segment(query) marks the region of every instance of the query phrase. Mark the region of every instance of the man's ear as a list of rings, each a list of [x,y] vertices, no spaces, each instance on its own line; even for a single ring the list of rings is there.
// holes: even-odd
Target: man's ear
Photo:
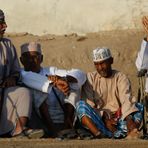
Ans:
[[[24,65],[24,63],[22,57],[20,57],[20,60],[23,65]]]
[[[43,61],[43,55],[41,55],[41,64]]]
[[[113,64],[113,60],[114,61],[112,56],[110,59],[110,63]]]

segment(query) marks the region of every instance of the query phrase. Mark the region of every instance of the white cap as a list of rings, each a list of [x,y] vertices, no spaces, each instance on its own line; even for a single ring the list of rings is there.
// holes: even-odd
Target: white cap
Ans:
[[[93,61],[96,62],[100,62],[108,59],[112,57],[111,53],[109,49],[109,48],[104,47],[102,48],[97,48],[93,50]]]
[[[39,43],[33,42],[29,42],[31,43],[26,43],[21,45],[21,54],[25,53],[26,52],[35,51],[41,53],[42,53],[41,49],[41,45]]]

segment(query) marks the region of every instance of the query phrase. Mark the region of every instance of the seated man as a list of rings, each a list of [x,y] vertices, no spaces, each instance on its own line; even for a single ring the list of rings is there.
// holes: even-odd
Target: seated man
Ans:
[[[30,117],[30,115],[32,107],[32,99],[30,91],[27,88],[18,86],[17,84],[20,78],[20,67],[17,56],[16,50],[14,46],[10,40],[3,37],[4,34],[7,27],[4,14],[2,10],[0,10],[0,137],[10,137],[27,136],[31,138],[30,136],[36,135],[38,131],[36,131],[36,133],[31,131],[31,128],[30,130],[26,130],[26,126],[27,122]]]
[[[113,70],[111,66],[113,63],[113,58],[109,49],[107,48],[98,48],[93,50],[93,60],[96,70],[87,74],[87,80],[82,89],[83,97],[86,101],[82,100],[78,102],[76,108],[77,114],[82,125],[84,127],[90,130],[94,136],[99,138],[103,136],[118,138],[123,138],[127,136],[127,135],[136,137],[138,133],[138,128],[142,120],[142,112],[143,106],[136,103],[134,98],[132,95],[131,85],[126,75],[116,70]]]
[[[34,102],[35,107],[40,116],[42,117],[45,122],[49,132],[53,134],[50,136],[56,136],[58,131],[57,132],[57,128],[62,127],[61,129],[70,129],[74,126],[73,125],[75,114],[75,105],[78,100],[79,102],[80,96],[80,91],[81,87],[85,81],[87,79],[86,78],[85,74],[81,71],[76,69],[68,70],[59,69],[55,67],[48,67],[44,68],[40,66],[43,60],[43,57],[40,44],[33,42],[29,43],[26,43],[21,46],[21,55],[20,59],[23,65],[24,65],[24,70],[26,71],[22,71],[23,83],[29,87],[35,89],[31,92],[33,92]]]

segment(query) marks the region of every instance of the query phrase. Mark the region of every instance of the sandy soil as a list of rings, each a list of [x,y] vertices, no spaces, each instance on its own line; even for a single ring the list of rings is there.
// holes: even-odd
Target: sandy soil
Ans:
[[[137,94],[138,82],[137,80],[136,73],[135,61],[137,53],[140,47],[141,41],[142,40],[144,36],[144,32],[140,30],[129,30],[119,31],[115,30],[117,31],[100,32],[96,33],[91,33],[87,34],[84,36],[79,36],[75,33],[67,35],[66,34],[61,36],[52,35],[40,36],[35,36],[27,33],[15,34],[6,34],[6,36],[12,40],[17,49],[18,54],[20,57],[20,45],[23,43],[31,41],[36,41],[40,43],[41,43],[43,49],[44,59],[43,66],[56,66],[60,68],[67,68],[65,69],[74,68],[79,68],[85,71],[86,72],[95,70],[94,69],[94,68],[91,55],[92,49],[103,46],[108,47],[112,50],[112,53],[114,57],[114,61],[113,68],[115,68],[122,71],[126,74],[127,74],[130,79],[132,83],[133,88],[133,92],[136,96]]]
[[[62,148],[60,147],[65,148],[100,148],[126,148],[147,148],[148,140],[116,140],[104,139],[86,140],[69,140],[61,141],[50,139],[44,139],[40,140],[34,139],[35,140],[15,139],[0,139],[0,147],[5,148]]]

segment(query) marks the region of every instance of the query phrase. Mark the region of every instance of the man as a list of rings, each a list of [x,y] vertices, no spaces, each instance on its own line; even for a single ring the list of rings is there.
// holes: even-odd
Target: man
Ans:
[[[13,137],[22,136],[26,136],[30,137],[29,133],[33,131],[31,129],[30,131],[25,129],[27,122],[30,116],[31,110],[31,95],[29,90],[23,87],[16,86],[19,79],[20,73],[19,75],[20,68],[17,56],[16,50],[14,46],[10,40],[3,37],[4,34],[7,27],[4,14],[2,10],[0,10],[0,96],[0,136],[3,137],[8,136]]]
[[[148,64],[148,36],[146,37],[142,40],[141,47],[139,51],[137,56],[136,61],[135,63],[138,71],[138,76],[145,76],[146,72],[147,74]],[[142,19],[142,21],[143,27],[147,35],[148,33],[148,17],[144,16]],[[145,90],[148,94],[148,78],[146,78],[146,83]]]
[[[126,75],[116,70],[113,70],[111,66],[113,63],[113,58],[109,49],[107,48],[98,48],[93,50],[93,60],[96,70],[87,74],[87,80],[83,87],[82,91],[83,93],[83,97],[87,101],[81,101],[78,103],[76,108],[78,116],[82,125],[83,126],[91,131],[94,136],[95,137],[99,138],[103,136],[118,138],[123,138],[127,136],[127,135],[131,136],[136,137],[138,133],[138,128],[141,122],[142,118],[142,113],[140,112],[144,108],[139,104],[135,104],[135,100],[132,96],[131,84]],[[139,112],[139,108],[141,109]]]
[[[55,67],[48,67],[44,68],[40,66],[43,60],[43,57],[40,44],[35,42],[29,42],[31,43],[26,43],[21,46],[21,54],[20,61],[22,62],[25,71],[22,71],[22,75],[24,84],[31,88],[33,88],[34,104],[37,111],[42,118],[45,122],[49,132],[50,132],[50,136],[54,137],[57,136],[58,128],[63,129],[70,129],[74,126],[73,125],[75,114],[75,106],[76,102],[80,99],[80,91],[81,85],[85,82],[86,78],[85,74],[81,71],[76,69],[68,70],[59,69]],[[62,134],[67,136],[67,134],[63,132],[64,133]],[[71,135],[76,136],[73,132]],[[64,130],[67,131],[69,130]]]
[[[147,114],[148,108],[148,76],[147,78],[148,72],[148,16],[144,16],[142,19],[142,21],[143,27],[147,36],[145,37],[144,38],[141,43],[141,47],[138,53],[136,60],[136,66],[138,70],[139,84],[139,95],[138,93],[139,98],[138,98],[140,102],[142,102],[144,106],[144,111],[143,128],[143,137],[144,139],[148,139],[148,118]]]

